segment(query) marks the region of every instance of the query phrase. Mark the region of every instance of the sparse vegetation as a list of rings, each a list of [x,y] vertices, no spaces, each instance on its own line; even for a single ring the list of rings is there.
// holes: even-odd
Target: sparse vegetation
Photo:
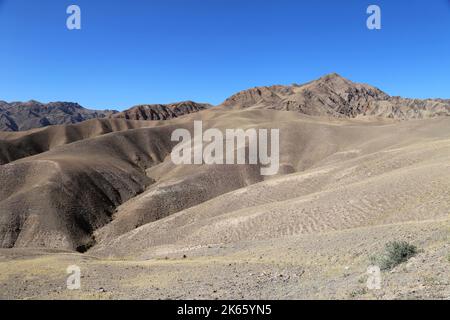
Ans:
[[[367,294],[367,289],[365,288],[362,288],[354,290],[349,294],[350,298],[356,298],[360,296],[362,296],[366,294]]]
[[[374,256],[370,259],[372,263],[379,266],[381,270],[389,270],[413,257],[418,252],[417,247],[405,241],[391,241],[386,244],[384,253],[378,256]]]

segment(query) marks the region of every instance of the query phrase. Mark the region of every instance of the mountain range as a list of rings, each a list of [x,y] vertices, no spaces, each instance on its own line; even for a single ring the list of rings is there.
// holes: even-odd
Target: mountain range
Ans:
[[[302,85],[258,87],[240,92],[216,106],[188,102],[166,105],[141,105],[120,113],[105,112],[79,123],[69,113],[85,113],[80,107],[47,110],[47,115],[62,112],[70,124],[48,125],[26,131],[2,131],[0,135],[0,298],[122,298],[165,299],[171,298],[204,299],[345,298],[377,299],[402,298],[449,298],[448,265],[450,219],[450,101],[443,99],[420,100],[392,97],[372,86],[354,83],[335,73]],[[261,164],[176,165],[171,159],[171,152],[177,143],[170,139],[175,129],[186,129],[194,137],[194,121],[202,121],[203,129],[279,129],[279,172],[272,176],[261,176]],[[367,268],[389,241],[405,241],[418,247],[417,256],[383,274],[383,290],[366,290]],[[79,265],[83,276],[81,290],[65,290],[67,266]],[[30,116],[36,121],[46,107],[39,104]]]
[[[450,115],[450,99],[414,99],[391,96],[377,88],[366,84],[355,83],[334,73],[302,85],[295,84],[288,86],[279,85],[258,87],[242,91],[230,97],[217,107],[245,109],[245,108],[282,110],[287,111],[296,111],[305,115],[334,117],[338,118],[377,117],[396,119],[402,120],[427,118]],[[95,118],[121,118],[131,120],[164,120],[171,119],[213,107],[211,104],[189,101],[167,104],[151,104],[135,106],[122,112],[113,110],[95,111],[84,108],[76,103],[64,102],[55,102],[44,104],[36,101],[7,103],[0,100],[0,131],[22,131],[51,125],[76,123]]]
[[[14,102],[8,103],[0,100],[0,131],[25,131],[30,129],[55,125],[76,123],[95,118],[105,118],[117,112],[108,110],[100,111],[91,110],[84,108],[77,103],[65,102],[53,102],[46,104],[41,103],[37,101],[32,100],[27,102]]]

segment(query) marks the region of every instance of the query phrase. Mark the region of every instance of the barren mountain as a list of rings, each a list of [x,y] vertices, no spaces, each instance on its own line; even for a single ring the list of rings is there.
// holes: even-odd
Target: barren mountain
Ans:
[[[169,104],[165,104],[139,105],[122,112],[113,115],[112,118],[121,118],[129,120],[164,120],[176,118],[180,116],[200,111],[211,107],[211,105],[207,104],[198,103],[190,101],[181,102]]]
[[[47,127],[28,131],[0,133],[0,208],[0,248],[0,281],[8,285],[0,287],[0,298],[99,298],[99,287],[107,289],[100,298],[260,298],[448,298],[450,294],[448,279],[450,188],[450,117],[438,117],[446,114],[449,100],[415,100],[392,97],[371,86],[353,83],[334,74],[300,86],[277,86],[247,90],[235,95],[220,106],[195,110],[194,106],[180,107],[197,112],[180,117],[172,110],[161,109],[163,121],[142,121],[119,118],[95,119],[76,124]],[[280,170],[276,176],[261,176],[260,165],[174,165],[169,154],[177,143],[170,140],[174,129],[185,128],[193,134],[193,120],[202,120],[204,128],[230,129],[275,128],[280,131]],[[406,240],[421,249],[416,257],[383,275],[383,290],[369,292],[365,284],[370,257],[391,240]],[[82,290],[65,291],[66,267],[75,263],[83,269]],[[155,106],[132,111],[129,118],[154,119]],[[19,281],[26,272],[28,281]]]
[[[333,73],[311,82],[302,85],[259,87],[242,91],[232,96],[222,103],[221,107],[246,108],[269,109],[293,111],[297,111],[304,114],[318,116],[347,117],[369,116],[399,119],[416,119],[450,115],[450,101],[442,99],[410,99],[390,96],[379,89],[369,85],[356,83],[342,77],[337,74]]]
[[[115,111],[106,110],[104,111],[98,111],[86,109],[76,103],[66,102],[53,102],[45,104],[33,100],[26,102],[14,102],[8,103],[0,100],[0,131],[20,131],[60,124],[72,124],[95,118],[103,118],[112,115]]]
[[[450,100],[440,99],[410,99],[398,97],[391,97],[377,88],[364,84],[354,83],[334,73],[303,85],[258,87],[242,91],[225,100],[218,108],[250,108],[295,111],[308,115],[352,118],[362,116],[381,117],[399,119],[412,119],[429,118],[439,116],[448,116],[450,112]],[[102,111],[88,110],[75,103],[63,102],[55,102],[44,104],[36,101],[7,103],[0,100],[0,131],[21,131],[53,125],[78,123],[89,119],[110,117],[131,120],[164,120],[171,119],[210,108],[213,105],[189,101],[167,104],[138,105],[122,112],[106,110]]]
[[[9,284],[0,291],[0,297],[119,298],[275,298],[381,298],[448,297],[448,224],[450,177],[450,117],[396,122],[386,120],[328,119],[272,110],[225,110],[211,109],[174,120],[155,121],[156,125],[95,136],[56,147],[49,151],[0,166],[0,183],[5,186],[0,193],[0,227],[2,246],[16,249],[0,250],[0,280]],[[172,130],[182,127],[192,130],[193,119],[202,119],[206,127],[233,128],[267,127],[280,128],[280,173],[273,177],[261,177],[257,166],[241,165],[219,166],[197,165],[175,166],[168,156],[173,145],[169,140]],[[386,240],[408,240],[423,249],[415,260],[383,275],[383,290],[371,293],[365,289],[365,276],[370,256],[382,249]],[[74,292],[62,289],[66,277],[65,268],[74,263],[80,266],[84,275],[82,290]],[[84,251],[89,249],[86,255],[77,255],[60,249]],[[16,281],[26,271],[30,282]],[[106,293],[98,293],[99,287],[106,288]],[[41,247],[46,250],[28,249],[24,248]]]
[[[217,242],[276,237],[286,234],[307,233],[366,225],[376,220],[375,212],[384,217],[379,223],[390,221],[384,210],[392,210],[402,198],[385,186],[390,185],[404,196],[410,189],[413,198],[417,193],[413,187],[421,180],[422,205],[426,194],[432,195],[431,204],[444,195],[433,188],[448,180],[443,171],[431,175],[428,150],[440,151],[432,159],[440,163],[446,159],[449,117],[431,122],[407,122],[403,123],[325,121],[321,118],[307,117],[295,112],[282,112],[265,110],[221,111],[214,109],[174,120],[161,122],[156,126],[109,133],[54,147],[50,151],[15,161],[1,167],[0,182],[6,186],[0,195],[1,208],[0,233],[3,247],[39,246],[72,249],[89,247],[96,241],[105,245],[111,241],[114,252],[119,253],[122,244],[126,251],[133,245],[137,255],[140,242],[115,241],[116,237],[130,231],[142,225],[153,230],[142,238],[149,241],[157,236],[158,242],[167,237],[187,237],[183,242],[187,244],[189,238],[196,239],[191,245],[203,244],[209,241]],[[192,119],[202,119],[205,127],[229,128],[272,127],[281,129],[280,175],[291,174],[289,179],[280,178],[267,180],[267,188],[262,184],[245,190],[241,188],[260,182],[268,178],[260,176],[259,165],[175,166],[168,155],[175,142],[170,142],[170,134],[176,128],[182,127],[192,130]],[[345,195],[368,194],[376,196],[372,188],[389,191],[386,195],[379,195],[379,199],[393,199],[386,203],[386,209],[369,204],[376,211],[370,215],[366,208],[362,212],[348,208]],[[247,226],[244,218],[241,232],[240,222],[221,230],[211,228],[211,221],[234,214],[241,215],[248,215],[256,217],[267,211],[268,224]],[[192,235],[181,223],[184,232],[179,233],[174,225],[169,227],[173,232],[159,225],[171,221],[180,221],[187,214],[190,227],[197,234],[193,218],[199,216],[199,227],[206,223],[201,237]],[[425,220],[446,210],[446,200],[439,209],[427,207],[426,215],[416,214]],[[415,211],[411,209],[394,217],[401,222],[416,217]],[[408,178],[403,182],[403,173],[396,168],[412,167],[415,162],[421,164],[417,169],[404,171]],[[370,161],[383,164],[367,170],[358,169],[362,164],[365,169]],[[306,211],[298,211],[299,204],[286,200],[292,197],[299,200]],[[333,222],[318,217],[321,213],[333,215]],[[237,199],[232,194],[220,195],[240,188]],[[368,182],[361,192],[363,178],[370,173]],[[178,219],[160,220],[175,213]],[[430,179],[430,191],[425,188],[425,179]],[[302,185],[296,180],[309,181],[309,175],[314,180]],[[258,201],[260,197],[267,208],[263,210]],[[329,208],[317,209],[331,203],[334,209]],[[399,147],[401,151],[398,158],[393,156]],[[197,205],[193,212],[184,210]],[[320,191],[324,199],[317,202]],[[355,182],[355,190],[348,189]],[[219,226],[229,224],[216,221]],[[347,187],[338,192],[344,183]],[[310,199],[310,192],[317,194]],[[86,127],[86,123],[76,125]],[[215,219],[210,214],[219,215]],[[437,142],[426,143],[431,139]],[[375,179],[378,171],[381,176]],[[343,199],[342,208],[338,205]]]

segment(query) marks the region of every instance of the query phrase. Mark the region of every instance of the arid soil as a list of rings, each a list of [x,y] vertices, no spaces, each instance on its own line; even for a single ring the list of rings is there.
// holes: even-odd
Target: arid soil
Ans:
[[[24,249],[0,249],[0,298],[7,299],[238,299],[442,299],[450,299],[450,286],[448,272],[450,263],[447,259],[450,249],[449,243],[450,223],[445,221],[403,223],[370,228],[361,228],[310,235],[290,236],[273,240],[249,241],[226,244],[212,244],[207,246],[186,248],[181,247],[159,248],[145,259],[107,259],[85,254]],[[384,242],[393,239],[405,239],[420,246],[422,252],[408,262],[397,267],[391,271],[382,273],[382,286],[380,290],[367,290],[369,256],[381,249]],[[77,264],[81,269],[81,290],[67,290],[66,285],[66,267]]]

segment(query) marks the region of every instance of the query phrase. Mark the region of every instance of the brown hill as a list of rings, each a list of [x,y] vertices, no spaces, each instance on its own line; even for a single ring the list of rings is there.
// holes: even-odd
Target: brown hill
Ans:
[[[57,147],[50,151],[0,166],[0,183],[9,186],[0,190],[0,242],[2,247],[39,246],[54,248],[65,248],[83,250],[93,243],[92,233],[96,229],[109,222],[116,206],[142,192],[153,181],[145,175],[144,168],[161,161],[170,149],[170,134],[156,128],[149,131],[131,130],[104,135]]]
[[[150,127],[155,125],[155,123],[143,121],[129,121],[122,119],[91,119],[78,124],[61,125],[51,126],[35,129],[29,131],[13,132],[0,132],[0,165],[4,164],[26,157],[38,154],[52,149],[59,146],[77,141],[96,137],[108,133],[143,127]]]

